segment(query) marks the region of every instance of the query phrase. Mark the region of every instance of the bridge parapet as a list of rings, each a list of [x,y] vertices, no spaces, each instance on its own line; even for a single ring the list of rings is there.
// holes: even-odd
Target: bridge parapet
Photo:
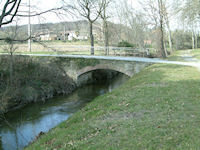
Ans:
[[[159,61],[150,59],[133,57],[112,57],[106,56],[108,57],[102,56],[97,56],[77,55],[58,55],[38,54],[13,54],[19,57],[31,57],[40,62],[41,63],[48,64],[52,65],[52,70],[54,66],[55,67],[59,67],[66,76],[66,74],[70,77],[77,83],[79,77],[84,74],[95,70],[111,70],[119,72],[131,77],[142,70],[146,67],[154,63],[159,63]],[[162,61],[161,61],[160,63],[167,63]],[[7,54],[1,54],[4,55],[9,55]]]
[[[73,58],[67,57],[69,58],[57,58],[57,63],[59,63],[59,66],[63,66],[62,67],[69,76],[76,82],[77,82],[78,78],[82,75],[95,70],[111,70],[119,72],[131,77],[142,70],[146,67],[153,63],[147,62],[128,61],[120,60],[113,60],[103,59],[85,58]]]

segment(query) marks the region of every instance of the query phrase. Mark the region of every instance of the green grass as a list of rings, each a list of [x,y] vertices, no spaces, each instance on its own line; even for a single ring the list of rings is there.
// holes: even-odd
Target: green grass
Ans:
[[[56,41],[46,41],[42,42],[42,45],[38,43],[34,43],[34,41],[31,45],[31,48],[33,52],[39,52],[48,53],[52,53],[54,50],[59,51],[63,51],[70,52],[74,53],[72,52],[81,53],[77,51],[79,50],[79,51],[81,50],[89,52],[90,49],[87,50],[87,45],[89,48],[90,44],[88,41],[79,41],[75,42],[71,41],[72,42],[66,41],[68,42]],[[26,43],[17,43],[19,44],[15,44],[14,43],[15,53],[20,52],[28,52],[28,44]],[[9,48],[7,44],[2,44],[4,45],[0,45],[0,53],[5,52],[9,50]],[[81,46],[86,47],[85,49],[81,49]],[[98,44],[95,44],[95,46],[98,46]]]
[[[167,60],[174,61],[180,61],[184,62],[185,61],[184,58],[180,57],[180,54],[181,56],[183,52],[184,54],[184,50],[180,50],[176,51],[172,51],[174,52],[169,56],[171,57],[167,58]]]
[[[67,120],[46,134],[41,136],[38,140],[25,149],[30,150],[57,149],[78,150],[144,150],[146,149],[151,150],[164,149],[169,150],[173,149],[182,150],[194,150],[199,149],[200,145],[200,74],[196,68],[187,67],[175,65],[156,64],[149,67],[140,73],[136,75],[119,88],[108,94],[98,97],[84,108],[72,116]]]
[[[191,53],[192,56],[198,59],[200,59],[200,49],[194,49],[196,50],[192,50]]]
[[[63,55],[61,54],[70,55],[91,55],[90,51],[73,51],[75,52],[71,51],[65,51],[61,52],[63,51],[58,52],[48,51],[50,52],[46,51],[38,51],[36,52],[17,52],[14,54],[48,54],[53,55],[54,54]],[[103,51],[95,51],[95,55],[105,55]]]
[[[51,98],[56,95],[65,94],[71,93],[76,87],[75,83],[70,77],[63,73],[63,69],[58,62],[56,58],[49,58],[48,61],[45,59],[41,59],[38,57],[18,57],[20,56],[13,57],[13,68],[12,78],[10,76],[10,56],[0,56],[0,76],[1,74],[0,83],[0,113],[9,111],[9,110],[18,106],[22,106],[33,102],[40,101],[44,101],[47,99]]]
[[[84,41],[65,41],[67,42],[59,41],[45,41],[42,43],[55,45],[57,44],[60,45],[60,44],[69,45],[90,45],[90,41],[86,41],[82,40]]]

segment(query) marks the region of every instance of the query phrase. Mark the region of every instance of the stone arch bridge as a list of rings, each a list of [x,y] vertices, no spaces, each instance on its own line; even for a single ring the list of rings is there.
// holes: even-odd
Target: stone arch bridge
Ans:
[[[90,72],[94,70],[102,69],[118,71],[119,72],[127,75],[131,77],[134,75],[138,73],[146,67],[152,64],[157,63],[174,64],[190,66],[196,67],[196,64],[185,62],[168,61],[159,59],[144,58],[132,57],[120,57],[100,56],[96,56],[76,55],[57,55],[37,54],[28,54],[28,56],[34,56],[35,57],[41,60],[42,60],[43,63],[54,62],[69,76],[77,83],[78,77],[88,72]],[[27,56],[25,53],[23,56],[25,55]]]
[[[74,57],[55,57],[54,60],[66,73],[69,77],[70,77],[76,82],[77,82],[79,77],[84,74],[97,70],[107,70],[116,71],[124,74],[130,77],[131,77],[137,73],[138,73],[146,67],[153,63],[149,62],[144,62],[132,61],[118,60],[110,59],[96,58]]]

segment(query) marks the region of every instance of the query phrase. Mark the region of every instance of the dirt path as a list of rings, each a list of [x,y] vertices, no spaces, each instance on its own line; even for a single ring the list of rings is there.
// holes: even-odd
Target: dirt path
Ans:
[[[182,59],[188,62],[192,62],[194,65],[195,63],[195,65],[198,69],[200,72],[200,60],[191,55],[191,51],[193,50],[186,50],[188,51],[183,51],[180,55],[180,57],[184,58]]]
[[[200,62],[200,60],[199,60],[191,55],[191,51],[193,50],[186,50],[188,51],[183,51],[180,56],[186,61],[189,62]]]

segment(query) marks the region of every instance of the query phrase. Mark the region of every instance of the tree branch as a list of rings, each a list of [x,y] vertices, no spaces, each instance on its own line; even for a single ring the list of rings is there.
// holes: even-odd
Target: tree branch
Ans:
[[[21,1],[22,0],[6,0],[8,1],[4,4],[2,13],[0,15],[0,29],[2,25],[4,25],[8,24],[12,22],[14,18],[17,14]],[[10,15],[12,16],[10,17],[8,21],[4,21],[4,19],[8,16]],[[7,12],[6,10],[10,7],[10,8]],[[14,10],[14,13],[12,15],[11,14]],[[12,6],[9,5],[13,4],[12,5]]]

